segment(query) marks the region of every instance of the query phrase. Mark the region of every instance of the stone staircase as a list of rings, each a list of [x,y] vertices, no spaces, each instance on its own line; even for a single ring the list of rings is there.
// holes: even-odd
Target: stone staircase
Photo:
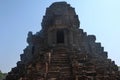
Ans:
[[[61,78],[64,78],[66,80],[70,80],[71,74],[71,67],[68,53],[64,50],[60,49],[61,50],[57,50],[52,53],[51,54],[51,60],[49,65],[49,69],[47,75],[48,80],[50,79],[51,80],[59,80],[57,79],[62,80],[64,80]]]

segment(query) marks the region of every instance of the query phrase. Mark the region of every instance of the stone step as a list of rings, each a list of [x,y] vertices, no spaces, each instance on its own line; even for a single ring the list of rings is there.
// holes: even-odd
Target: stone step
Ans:
[[[64,70],[69,70],[70,72],[71,68],[72,67],[62,67],[62,70],[66,71]]]
[[[58,60],[65,61],[69,61],[69,59],[68,58],[60,57],[52,57],[51,60]]]
[[[62,58],[68,59],[68,56],[51,56],[51,58],[59,58],[64,59]]]
[[[66,57],[51,57],[51,59],[67,59],[68,60],[70,58]]]
[[[56,53],[52,54],[52,56],[68,56],[68,54],[59,53]]]
[[[61,80],[73,80],[72,76],[71,75],[69,76],[65,76],[61,77]]]
[[[60,63],[62,64],[58,63],[60,64],[53,63],[52,62],[50,66],[53,66],[58,67],[56,66],[63,67],[69,67],[70,65],[71,64],[66,64]]]
[[[49,71],[47,74],[47,78],[58,78],[60,75],[61,74],[57,71]]]
[[[48,73],[47,80],[72,80],[71,77],[71,75],[60,75],[62,74],[50,75]]]
[[[57,64],[57,63],[60,64],[69,64],[69,61],[64,61],[56,60],[52,60],[51,63],[52,65],[52,63]]]
[[[58,63],[60,64],[51,64],[51,66],[60,67],[69,67],[71,65],[67,64],[62,64]]]
[[[68,57],[68,55],[62,54],[53,54],[50,56],[59,56],[64,57]]]
[[[71,74],[71,72],[69,71],[61,72],[63,71],[59,72],[62,74],[60,75],[66,76],[70,76]]]
[[[71,74],[71,72],[69,71],[54,71],[50,70],[52,71],[48,71],[48,75],[61,75],[59,74],[66,76],[70,76]]]
[[[58,60],[63,61],[69,61],[69,59],[65,58],[51,58],[51,60],[53,60],[60,61]]]
[[[63,54],[68,55],[68,53],[64,52],[60,52],[62,51],[58,52],[54,52],[51,54]]]
[[[51,59],[51,61],[59,61],[57,62],[61,61],[64,61],[69,62],[69,60],[67,59]]]
[[[67,60],[51,60],[52,63],[58,63],[56,62],[61,63],[69,63],[69,61]]]
[[[53,54],[50,56],[58,56],[67,57],[69,55],[65,54]]]
[[[51,66],[49,69],[49,70],[54,71],[60,70],[61,71],[70,71],[71,69],[71,67],[62,67],[56,66],[58,67],[54,66]]]
[[[55,65],[58,66],[56,65],[61,66],[69,65],[70,66],[68,62],[53,62],[49,65]]]

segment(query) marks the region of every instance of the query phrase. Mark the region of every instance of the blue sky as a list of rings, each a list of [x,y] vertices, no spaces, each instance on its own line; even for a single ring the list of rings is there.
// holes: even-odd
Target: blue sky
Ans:
[[[20,54],[24,53],[23,52],[23,49],[28,45],[26,42],[27,35],[28,31],[33,31],[31,32],[35,33],[41,29],[41,24],[42,18],[45,13],[46,8],[52,4],[54,2],[59,1],[61,0],[0,0],[0,68],[3,72],[7,72],[10,71],[11,68],[16,66],[16,62],[20,60]],[[80,28],[84,29],[85,32],[87,32],[87,34],[92,34],[96,35],[97,41],[95,42],[101,42],[102,46],[104,47],[105,51],[108,51],[108,57],[115,61],[117,65],[120,65],[120,40],[120,14],[120,0],[64,0],[68,3],[72,5],[71,6],[75,8],[77,14],[78,14],[81,24]]]

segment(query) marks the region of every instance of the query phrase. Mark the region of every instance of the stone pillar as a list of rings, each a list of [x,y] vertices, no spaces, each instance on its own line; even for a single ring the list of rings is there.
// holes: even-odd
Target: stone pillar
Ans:
[[[46,74],[48,71],[48,63],[46,61]]]
[[[57,34],[56,28],[53,32],[53,43],[54,45],[57,44],[57,36],[56,32]]]
[[[74,80],[78,80],[78,75],[76,75],[76,79]]]
[[[70,45],[73,45],[73,34],[72,30],[69,30],[69,41]]]
[[[48,45],[51,45],[52,43],[52,33],[49,29],[48,31]]]
[[[67,45],[68,45],[68,39],[69,41],[68,37],[68,33],[67,30],[64,30],[64,44]]]

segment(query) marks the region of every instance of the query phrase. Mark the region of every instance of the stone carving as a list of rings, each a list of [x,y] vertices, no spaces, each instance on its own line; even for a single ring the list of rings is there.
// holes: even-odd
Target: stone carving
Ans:
[[[31,34],[33,33],[29,31],[27,41],[29,45],[24,49],[24,53],[20,55],[21,59],[22,60],[17,63],[17,67],[13,68],[12,69],[8,74],[5,80],[120,80],[120,73],[118,70],[118,66],[110,59],[108,59],[108,54],[101,45],[101,43],[99,43],[95,42],[96,38],[94,35],[86,35],[88,34],[82,30],[84,29],[79,29],[80,25],[80,21],[79,21],[74,9],[70,5],[65,2],[56,2],[46,9],[46,13],[41,24],[42,25],[42,29],[41,31],[36,33],[37,34]]]

